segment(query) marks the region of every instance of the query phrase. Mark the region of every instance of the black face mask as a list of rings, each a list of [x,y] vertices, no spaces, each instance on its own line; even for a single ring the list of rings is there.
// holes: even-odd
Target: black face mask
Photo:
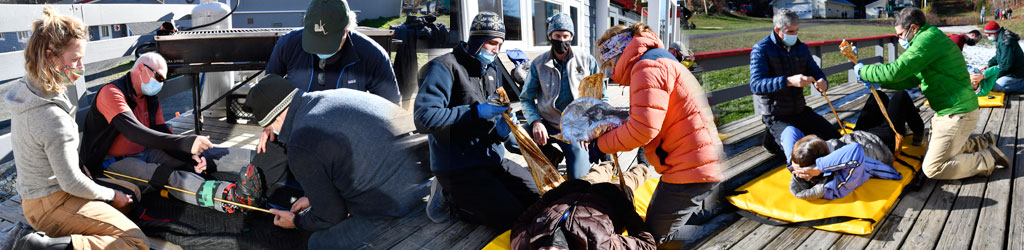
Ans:
[[[552,51],[556,53],[557,54],[563,54],[567,53],[571,45],[571,40],[569,41],[563,41],[551,39],[549,37],[549,41],[552,47]]]
[[[968,37],[967,36],[965,44],[969,46],[974,46],[976,44],[976,40],[972,39]]]

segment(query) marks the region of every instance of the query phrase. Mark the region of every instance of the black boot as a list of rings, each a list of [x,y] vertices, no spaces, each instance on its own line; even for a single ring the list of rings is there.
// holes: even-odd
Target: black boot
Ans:
[[[58,250],[71,249],[71,237],[69,236],[51,238],[40,232],[35,232],[24,235],[15,242],[13,248],[15,250]]]

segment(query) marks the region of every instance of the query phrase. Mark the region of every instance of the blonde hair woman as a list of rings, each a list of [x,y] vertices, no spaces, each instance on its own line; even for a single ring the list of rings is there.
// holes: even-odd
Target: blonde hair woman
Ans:
[[[27,75],[15,83],[4,99],[12,115],[12,137],[17,175],[16,189],[23,200],[22,206],[25,217],[31,226],[41,232],[22,235],[25,230],[13,230],[12,234],[17,237],[13,249],[148,249],[144,234],[135,224],[120,212],[132,203],[131,197],[119,191],[99,185],[87,176],[79,166],[78,148],[79,142],[77,125],[71,115],[76,109],[65,94],[66,88],[83,75],[83,58],[88,37],[86,26],[74,18],[58,14],[51,7],[45,7],[42,18],[34,21],[31,28],[32,34],[24,51]]]
[[[667,51],[659,38],[644,23],[637,23],[629,27],[620,25],[610,28],[598,41],[598,54],[601,66],[611,71],[610,78],[613,82],[629,87],[630,115],[628,122],[596,139],[590,148],[605,153],[621,152],[643,147],[646,156],[657,172],[661,174],[661,180],[651,200],[647,215],[647,224],[661,247],[678,249],[680,244],[692,243],[695,235],[687,221],[696,212],[700,210],[711,191],[722,178],[720,165],[724,158],[722,143],[718,137],[712,114],[703,90],[693,75]]]

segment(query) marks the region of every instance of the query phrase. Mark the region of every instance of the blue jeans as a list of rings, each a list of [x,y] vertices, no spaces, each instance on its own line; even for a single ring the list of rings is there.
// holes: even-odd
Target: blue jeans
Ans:
[[[557,154],[558,150],[553,147],[553,144],[557,144],[561,150],[566,162],[567,176],[569,180],[578,179],[587,174],[591,167],[591,162],[597,162],[601,160],[597,159],[590,159],[590,155],[587,149],[582,147],[575,143],[571,144],[567,144],[553,138],[549,138],[546,145],[542,146],[538,145],[550,161],[551,160],[561,158],[550,154]],[[560,129],[554,127],[546,122],[542,122],[549,135],[553,135],[561,133]],[[525,128],[532,134],[532,124]],[[552,162],[556,167],[560,162]]]
[[[1024,79],[1007,76],[1003,76],[996,79],[995,85],[993,86],[993,90],[1010,94],[1016,93],[1020,93],[1024,92]]]

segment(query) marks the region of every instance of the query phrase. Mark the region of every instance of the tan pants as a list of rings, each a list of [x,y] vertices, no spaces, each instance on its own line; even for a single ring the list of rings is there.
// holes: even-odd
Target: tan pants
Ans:
[[[73,196],[62,191],[58,191],[45,197],[23,201],[22,206],[26,219],[32,227],[53,237],[71,236],[71,242],[74,249],[148,249],[147,239],[139,227],[124,215],[105,202],[88,200]]]
[[[971,138],[971,133],[975,129],[979,115],[979,111],[975,110],[967,113],[942,116],[934,116],[931,121],[932,130],[922,169],[925,175],[930,178],[948,180],[965,178],[974,176],[994,167],[994,159],[987,151],[969,152],[969,145],[980,143],[977,137]]]
[[[594,184],[605,182],[610,182],[616,185],[619,185],[619,181],[611,182],[611,180],[617,173],[617,172],[611,162],[603,162],[597,166],[592,167],[586,175],[584,175],[581,179]],[[628,171],[623,172],[623,179],[628,190],[634,190],[644,183],[645,183],[649,175],[649,167],[640,164],[632,166]]]

